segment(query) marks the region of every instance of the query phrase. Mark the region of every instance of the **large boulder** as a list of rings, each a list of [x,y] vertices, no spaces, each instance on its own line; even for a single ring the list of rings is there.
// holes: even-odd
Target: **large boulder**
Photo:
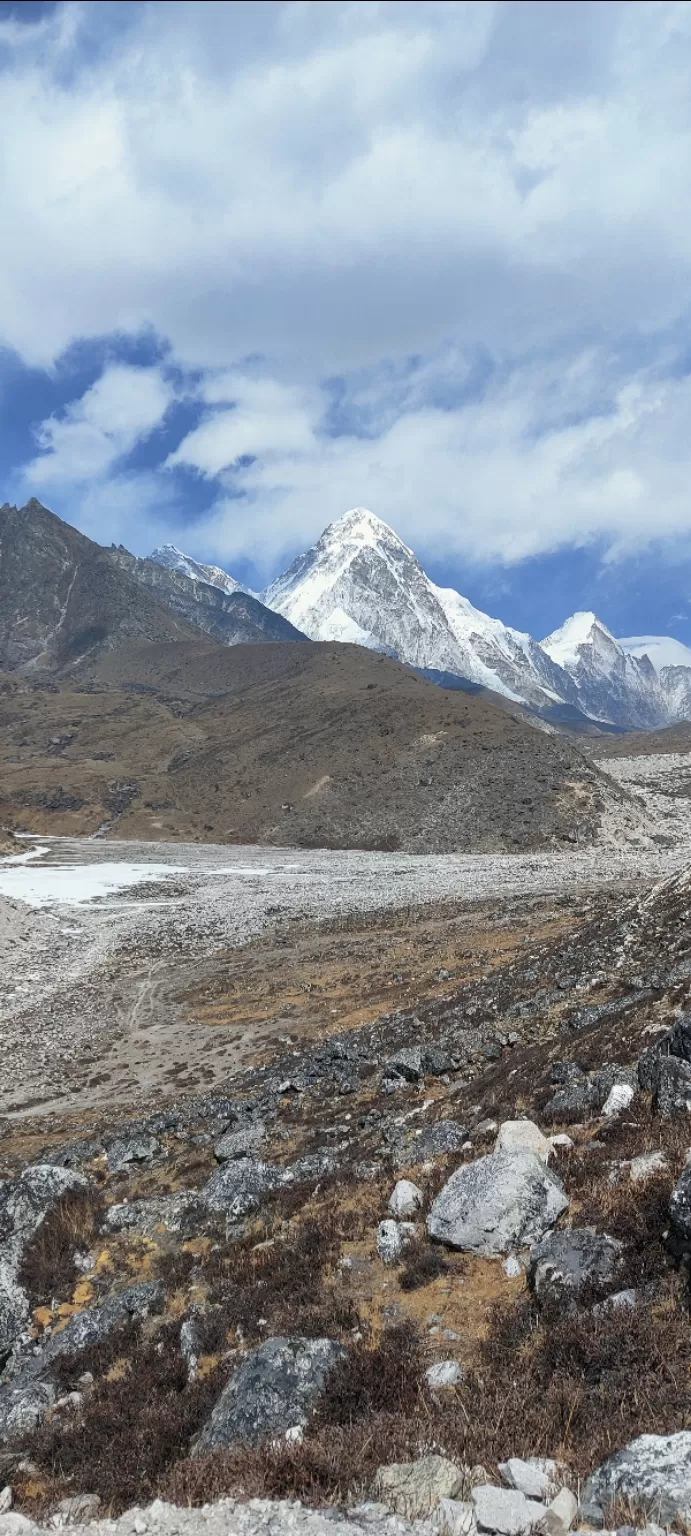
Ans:
[[[418,1082],[426,1076],[442,1075],[450,1070],[451,1064],[449,1057],[439,1047],[429,1044],[421,1044],[402,1048],[386,1063],[388,1075],[398,1076],[410,1082]]]
[[[538,1242],[568,1206],[568,1198],[559,1177],[549,1170],[534,1152],[504,1150],[492,1153],[458,1169],[444,1186],[433,1204],[427,1223],[430,1236],[454,1248],[487,1256],[498,1256]]]
[[[210,1209],[225,1213],[232,1220],[240,1220],[258,1209],[266,1195],[286,1182],[286,1174],[279,1167],[251,1157],[242,1157],[223,1163],[214,1173],[200,1192],[202,1199]]]
[[[684,1430],[667,1436],[647,1434],[640,1436],[610,1458],[588,1478],[581,1502],[605,1507],[616,1500],[626,1500],[644,1509],[647,1517],[663,1525],[678,1523],[683,1527],[691,1524],[691,1431]]]
[[[29,1300],[19,1281],[19,1273],[25,1248],[49,1211],[67,1195],[87,1188],[87,1180],[77,1172],[50,1164],[36,1164],[25,1169],[20,1176],[0,1183],[0,1361],[7,1355],[26,1327],[30,1310]]]
[[[230,1379],[194,1444],[193,1453],[197,1457],[217,1449],[241,1443],[257,1444],[266,1439],[281,1437],[287,1430],[305,1426],[324,1389],[329,1374],[347,1355],[345,1347],[331,1339],[279,1338],[268,1340],[249,1354]]]
[[[87,1181],[84,1176],[73,1170],[50,1164],[35,1164],[24,1169],[19,1177],[0,1182],[0,1243],[4,1247],[6,1243],[21,1238],[24,1242],[35,1232],[47,1213],[67,1194],[87,1187]]]
[[[129,1232],[151,1238],[163,1232],[178,1234],[184,1237],[199,1236],[213,1225],[215,1218],[204,1201],[195,1192],[184,1191],[176,1194],[165,1195],[119,1203],[110,1207],[106,1213],[104,1227],[108,1232]]]
[[[615,1287],[620,1279],[624,1250],[622,1243],[609,1236],[598,1234],[591,1228],[573,1228],[548,1234],[532,1251],[528,1277],[531,1286],[539,1302],[551,1301],[576,1300],[588,1288],[600,1294]]]

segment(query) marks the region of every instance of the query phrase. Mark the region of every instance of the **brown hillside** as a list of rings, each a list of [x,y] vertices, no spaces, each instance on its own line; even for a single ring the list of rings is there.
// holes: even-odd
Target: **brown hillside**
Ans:
[[[353,646],[329,644],[218,647],[199,642],[122,647],[94,662],[89,685],[31,692],[24,681],[7,680],[0,706],[2,724],[0,820],[37,831],[92,832],[106,821],[122,836],[435,851],[522,850],[595,835],[604,799],[617,794],[569,741],[537,731],[477,697],[437,688],[392,660]]]

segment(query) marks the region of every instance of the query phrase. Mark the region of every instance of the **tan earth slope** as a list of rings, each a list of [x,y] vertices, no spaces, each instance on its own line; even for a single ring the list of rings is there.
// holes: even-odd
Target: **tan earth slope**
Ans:
[[[83,682],[39,687],[15,676],[4,678],[0,700],[0,818],[10,826],[38,832],[85,833],[117,826],[117,836],[435,852],[521,850],[593,840],[607,806],[628,815],[626,797],[564,738],[542,733],[478,698],[433,686],[393,660],[354,646],[276,644],[224,647],[201,640],[190,643],[128,644],[97,658]]]

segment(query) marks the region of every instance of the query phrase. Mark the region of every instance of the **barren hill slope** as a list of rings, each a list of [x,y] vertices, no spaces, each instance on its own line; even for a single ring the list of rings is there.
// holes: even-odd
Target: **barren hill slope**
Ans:
[[[7,672],[27,666],[52,670],[72,667],[85,658],[130,638],[154,640],[184,640],[192,631],[157,601],[152,594],[115,566],[104,549],[55,516],[33,499],[21,510],[6,504],[0,508],[0,664]]]
[[[104,822],[117,827],[117,835],[312,846],[373,847],[419,851],[523,850],[596,837],[605,807],[626,807],[625,797],[564,738],[545,735],[479,698],[434,687],[397,662],[355,646],[332,644],[219,647],[199,642],[123,646],[95,660],[81,687],[42,692],[10,679],[3,694],[0,819],[38,831],[93,832]]]

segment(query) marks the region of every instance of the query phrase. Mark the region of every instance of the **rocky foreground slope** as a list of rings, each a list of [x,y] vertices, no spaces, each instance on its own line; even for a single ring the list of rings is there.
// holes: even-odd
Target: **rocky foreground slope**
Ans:
[[[163,1500],[185,1506],[230,1499],[299,1497],[306,1505],[346,1507],[354,1529],[404,1530],[385,1521],[422,1519],[450,1536],[624,1525],[652,1520],[685,1528],[691,1519],[691,1343],[688,1327],[688,1259],[691,1252],[691,1169],[688,1158],[691,1100],[691,877],[685,872],[629,902],[601,894],[584,900],[575,926],[554,912],[554,938],[525,936],[522,953],[455,991],[343,1034],[330,1034],[229,1080],[226,1093],[161,1106],[129,1125],[92,1121],[76,1140],[5,1122],[2,1146],[0,1307],[2,1468],[5,1507],[58,1522]],[[207,1509],[195,1518],[157,1506],[118,1525],[123,1532],[223,1529],[322,1532],[306,1515],[260,1505]]]

